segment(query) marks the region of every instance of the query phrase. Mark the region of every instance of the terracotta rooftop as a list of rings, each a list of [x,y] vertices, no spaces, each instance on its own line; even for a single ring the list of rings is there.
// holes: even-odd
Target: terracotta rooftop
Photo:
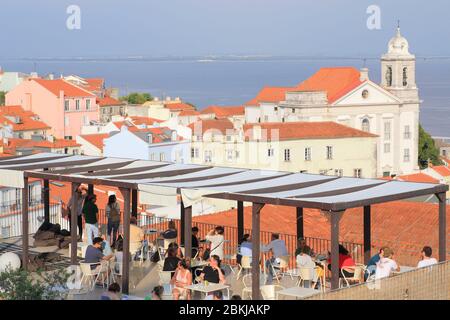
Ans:
[[[285,96],[286,92],[295,90],[297,88],[295,87],[267,87],[269,86],[265,87],[259,92],[255,98],[249,101],[244,104],[246,106],[256,106],[260,104],[258,103],[264,102],[268,102],[277,103],[281,101],[285,100]]]
[[[150,126],[154,125],[156,123],[160,123],[164,121],[155,118],[147,117],[135,116],[131,116],[130,118],[135,125],[140,125],[144,124]]]
[[[77,147],[82,146],[74,140],[55,139],[53,143],[47,140],[38,140],[26,139],[12,138],[8,138],[8,144],[4,146],[4,153],[8,153],[8,154],[12,155],[16,154],[16,148],[29,148],[33,149],[35,148],[56,149],[62,149],[68,147]],[[40,150],[35,150],[37,154]]]
[[[372,253],[374,254],[378,248],[384,245],[392,247],[395,253],[396,260],[405,265],[416,265],[419,258],[421,249],[426,245],[430,245],[434,249],[433,256],[438,257],[438,204],[411,202],[390,202],[372,206]],[[296,235],[296,209],[292,207],[266,205],[261,211],[261,230],[265,231]],[[340,241],[363,243],[363,208],[348,209],[344,214],[340,224]],[[327,219],[317,209],[304,209],[304,229],[306,237],[312,237],[330,239],[330,225]],[[217,225],[236,226],[236,210],[231,210],[225,212],[194,217],[192,220]],[[251,229],[251,207],[244,207],[244,223],[246,229]],[[450,206],[447,206],[447,233],[450,233]]]
[[[254,140],[253,134],[254,132],[253,127],[261,127],[261,138],[259,139],[266,140],[278,139],[281,140],[310,139],[323,139],[342,138],[365,137],[377,137],[377,135],[349,127],[333,122],[287,122],[283,123],[263,123],[245,124],[243,128],[245,132],[246,140]]]
[[[37,115],[30,111],[26,111],[20,106],[0,106],[0,126],[4,124],[11,125],[14,132],[15,131],[21,131],[42,130],[51,129],[48,125],[39,119]]]
[[[424,173],[416,173],[414,174],[404,175],[396,177],[396,180],[410,182],[430,183],[439,183],[439,180],[436,179]]]
[[[74,85],[69,82],[62,79],[51,80],[47,80],[36,78],[34,78],[29,81],[34,81],[51,92],[55,95],[59,97],[61,91],[63,91],[65,97],[96,97],[93,93],[75,85]]]
[[[172,111],[178,111],[191,110],[195,110],[195,107],[189,104],[181,102],[176,102],[178,103],[167,103],[164,105],[166,109],[168,109]]]
[[[220,106],[212,105],[214,106],[209,106],[202,110],[200,114],[214,114],[216,118],[224,118],[232,116],[240,115],[244,115],[245,113],[245,107],[243,106]]]
[[[194,135],[198,134],[197,130],[201,130],[202,136],[206,131],[211,130],[217,130],[221,132],[222,134],[226,134],[228,130],[234,130],[234,128],[233,124],[230,120],[226,119],[209,119],[205,120],[200,120],[190,124],[189,125],[188,127],[192,129],[192,134]]]
[[[97,98],[97,101],[100,107],[107,106],[111,106],[124,105],[124,102],[118,100],[109,96],[106,96],[102,98]]]
[[[441,165],[439,166],[432,166],[431,169],[433,170],[443,177],[449,177],[450,175],[450,168],[446,167],[448,166]]]
[[[109,137],[109,134],[89,134],[87,135],[80,135],[81,139],[82,138],[88,142],[93,145],[101,151],[103,152],[103,149],[104,145],[103,140]]]
[[[193,116],[200,115],[200,112],[199,112],[195,110],[185,110],[181,111],[178,115],[179,116]]]

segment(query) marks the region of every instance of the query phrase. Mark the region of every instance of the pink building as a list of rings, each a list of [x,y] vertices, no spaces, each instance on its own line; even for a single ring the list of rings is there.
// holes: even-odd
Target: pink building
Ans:
[[[81,126],[88,125],[90,121],[99,119],[98,106],[96,103],[96,96],[92,93],[84,89],[70,83],[62,79],[52,80],[48,80],[33,78],[23,82],[6,94],[6,105],[21,105],[25,110],[29,110],[39,115],[40,119],[52,127],[48,132],[58,138],[65,138],[72,139],[81,134]]]

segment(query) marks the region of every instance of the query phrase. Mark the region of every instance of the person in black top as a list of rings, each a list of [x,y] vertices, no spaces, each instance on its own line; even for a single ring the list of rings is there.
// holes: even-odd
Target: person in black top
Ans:
[[[202,271],[200,275],[200,277],[203,281],[207,281],[211,283],[216,283],[225,284],[226,281],[225,276],[223,271],[220,267],[220,262],[221,264],[220,258],[216,255],[212,255],[209,261],[209,265],[205,267]]]
[[[192,257],[194,257],[196,256],[199,249],[199,240],[197,236],[199,231],[198,227],[194,227],[196,226],[192,227]]]
[[[163,271],[174,271],[170,274],[172,278],[178,266],[178,264],[180,260],[177,256],[176,253],[176,249],[172,248],[169,248],[167,252],[167,256],[164,260]]]

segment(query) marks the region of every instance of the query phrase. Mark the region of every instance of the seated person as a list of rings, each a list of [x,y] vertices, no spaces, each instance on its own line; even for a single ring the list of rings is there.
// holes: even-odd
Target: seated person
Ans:
[[[271,241],[268,245],[264,246],[262,251],[265,252],[272,251],[272,257],[265,262],[266,268],[269,272],[269,276],[267,280],[267,284],[272,284],[274,276],[272,267],[270,266],[272,265],[276,266],[279,265],[279,258],[288,255],[287,247],[286,246],[285,241],[279,238],[279,234],[273,233],[271,237]]]
[[[309,256],[314,257],[315,255],[312,248],[311,248],[306,244],[306,240],[303,238],[302,238],[298,240],[298,246],[295,252],[295,256],[297,256],[301,253],[303,248],[306,247],[310,253]]]
[[[173,248],[169,248],[167,252],[167,256],[164,260],[163,271],[175,271],[177,269],[180,259],[181,258],[178,258],[176,254],[176,250]],[[175,272],[172,272],[171,276],[173,277],[174,273]]]
[[[161,233],[163,239],[176,239],[177,237],[177,231],[175,223],[172,219],[168,224],[168,229]]]
[[[357,265],[349,254],[348,250],[343,246],[339,244],[339,269],[343,272],[346,277],[353,277],[354,273],[354,272],[347,270],[341,270],[344,268],[350,267],[354,267]],[[331,258],[329,258],[328,261],[328,269],[331,270]],[[342,277],[342,273],[340,271],[339,276]]]
[[[117,240],[116,245],[116,250],[114,254],[114,258],[115,262],[114,270],[116,273],[120,273],[120,265],[122,264],[123,260],[123,240]]]
[[[117,283],[113,283],[108,287],[108,291],[106,292],[101,295],[100,300],[121,300],[120,293],[120,289],[121,291],[120,285]]]
[[[101,247],[104,240],[100,237],[97,237],[93,239],[93,244],[88,246],[85,253],[85,257],[84,262],[92,264],[91,267],[92,270],[100,271],[102,267],[101,263],[104,261],[108,261],[109,260],[114,256],[112,255],[105,256],[102,252]]]
[[[171,242],[168,246],[165,256],[166,254],[166,257],[169,249],[174,249],[177,257],[179,257],[181,259],[183,258],[183,254],[181,249],[177,243],[175,242]]]
[[[194,226],[193,228],[192,226],[192,257],[194,257],[196,256],[198,252],[200,247],[199,243],[198,234],[199,230],[198,227]]]
[[[422,260],[419,261],[417,267],[418,268],[430,266],[438,263],[436,259],[431,257],[432,255],[432,248],[428,246],[425,246],[422,250],[421,252]]]
[[[144,236],[144,231],[138,226],[137,225],[137,221],[136,217],[132,216],[130,219],[130,253],[133,254],[137,253],[141,248],[143,244]]]
[[[377,264],[384,255],[384,247],[380,248],[379,252],[370,258],[367,265],[367,271],[364,276],[364,280],[366,281],[368,277],[374,274],[375,274],[375,272]]]
[[[393,250],[388,247],[384,247],[384,256],[378,261],[375,273],[375,279],[379,279],[391,276],[392,271],[400,271],[400,268],[393,258],[394,254]]]
[[[239,246],[239,250],[236,259],[238,264],[241,264],[241,260],[243,256],[251,257],[252,255],[252,245],[251,238],[249,234],[244,234],[243,239],[241,239]]]
[[[200,279],[203,281],[207,281],[211,283],[216,283],[225,284],[226,281],[224,272],[223,271],[220,267],[221,262],[219,257],[216,255],[212,255],[209,260],[209,264],[208,265],[204,267],[200,274]]]
[[[179,261],[176,271],[174,275],[171,280],[171,283],[174,287],[172,292],[174,300],[179,300],[179,296],[185,296],[186,300],[190,300],[190,290],[186,289],[186,287],[192,285],[192,274],[188,265],[185,259]]]
[[[164,287],[159,285],[154,287],[151,293],[151,295],[147,295],[144,299],[145,300],[162,300],[162,296],[164,292]]]
[[[310,268],[314,269],[316,265],[312,259],[310,255],[310,250],[308,246],[304,246],[301,251],[296,257],[296,261],[298,269],[299,268]]]

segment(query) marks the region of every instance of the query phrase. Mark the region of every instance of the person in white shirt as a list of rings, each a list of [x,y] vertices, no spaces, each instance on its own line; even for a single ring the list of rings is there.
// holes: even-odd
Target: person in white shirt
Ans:
[[[419,261],[417,267],[418,268],[420,268],[430,266],[438,263],[436,259],[431,257],[432,253],[432,248],[428,246],[425,246],[422,250],[421,252],[422,260]]]
[[[263,247],[262,250],[264,252],[272,251],[272,257],[265,262],[266,269],[269,271],[269,276],[267,280],[267,284],[272,284],[274,276],[273,271],[271,265],[278,266],[280,263],[280,257],[288,256],[288,253],[285,241],[279,238],[279,234],[273,233],[271,237],[271,242]]]
[[[390,276],[392,271],[400,271],[400,268],[393,258],[394,253],[393,250],[388,247],[384,248],[384,256],[377,262],[375,274],[375,278],[378,279],[384,278]]]
[[[223,234],[224,232],[224,228],[220,226],[217,226],[217,227],[209,232],[206,236],[206,240],[210,242],[210,257],[213,255],[217,255],[222,261],[224,257],[224,238]]]
[[[311,281],[316,282],[317,282],[318,273],[315,270],[316,265],[311,256],[310,257],[311,251],[311,250],[308,246],[304,246],[300,251],[300,252],[296,257],[297,268],[300,270],[301,269],[310,269],[308,270],[304,270],[300,271],[300,276],[301,274],[303,279],[306,284],[307,284],[306,287],[310,288],[311,282]]]

